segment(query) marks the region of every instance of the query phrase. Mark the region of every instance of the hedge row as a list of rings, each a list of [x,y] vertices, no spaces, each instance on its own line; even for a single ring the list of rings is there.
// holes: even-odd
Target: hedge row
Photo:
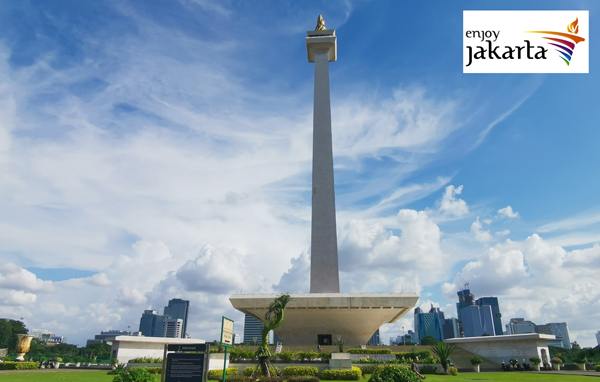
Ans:
[[[222,380],[223,378],[223,370],[221,369],[218,369],[214,370],[209,370],[208,373],[208,380]],[[226,369],[226,378],[237,376],[239,375],[238,370],[238,369],[234,367],[230,367]]]
[[[309,362],[318,359],[326,360],[331,358],[331,352],[301,351],[299,352],[287,351],[276,354],[274,354],[273,357],[287,363],[291,362],[295,360],[299,360],[302,362]],[[232,362],[238,361],[244,359],[256,359],[255,352],[241,347],[243,348],[233,348],[228,351]]]
[[[370,349],[350,348],[352,349],[348,349],[348,353],[353,354],[392,354],[392,351],[389,349]]]
[[[253,377],[241,376],[237,376],[227,377],[225,382],[320,382],[319,378],[315,377],[303,377],[293,376],[284,378],[282,377],[273,377],[269,378],[265,377]]]
[[[128,361],[128,363],[162,363],[164,359],[160,358],[140,357],[139,358],[135,358]]]
[[[0,370],[25,370],[38,369],[40,365],[36,362],[22,362],[6,361],[2,363],[0,363]]]
[[[419,357],[420,359],[431,358],[431,352],[427,350],[418,350],[420,351],[404,352],[395,352],[392,354],[396,355],[396,358],[399,359],[403,358],[408,359],[414,359],[415,357]]]
[[[285,367],[283,371],[283,375],[286,376],[300,376],[317,377],[319,373],[319,369],[316,367]]]
[[[322,371],[322,380],[360,380],[362,377],[362,372],[360,368],[356,367],[352,367],[352,370],[333,370],[327,369]]]

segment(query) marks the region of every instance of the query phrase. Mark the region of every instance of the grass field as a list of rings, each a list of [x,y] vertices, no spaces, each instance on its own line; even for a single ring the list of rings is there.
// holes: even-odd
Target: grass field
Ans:
[[[516,382],[578,382],[582,381],[593,382],[593,377],[564,375],[540,374],[518,373],[465,373],[458,376],[447,376],[427,375],[426,382],[461,382],[465,381]],[[70,381],[75,382],[112,382],[114,375],[107,375],[107,371],[99,371],[97,372],[70,372],[62,373],[58,372],[48,373],[42,373],[38,372],[34,373],[21,372],[17,373],[4,373],[0,374],[0,381],[5,382],[66,382]],[[370,376],[366,374],[360,382],[367,382]],[[355,381],[334,381],[337,382],[357,382]],[[160,381],[160,376],[157,376],[155,380]]]

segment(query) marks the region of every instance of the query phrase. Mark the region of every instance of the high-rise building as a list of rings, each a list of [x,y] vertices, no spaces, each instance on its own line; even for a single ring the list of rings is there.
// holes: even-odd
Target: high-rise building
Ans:
[[[493,336],[495,335],[492,311],[491,307],[487,305],[482,306],[473,305],[461,308],[462,324],[465,337],[477,337],[485,335],[489,335]]]
[[[600,330],[596,333],[596,337],[598,345],[600,346]]]
[[[163,314],[173,319],[181,319],[183,324],[182,325],[182,329],[179,337],[184,339],[187,332],[187,325],[189,306],[189,300],[176,299],[169,300],[168,305],[164,309]]]
[[[536,333],[536,326],[533,322],[525,320],[524,318],[512,318],[506,326],[506,333],[510,335],[511,334],[517,334]]]
[[[570,349],[570,338],[569,333],[568,326],[566,322],[560,323],[549,323],[545,326],[550,326],[552,331],[551,334],[554,334],[556,336],[556,340],[561,342],[561,344],[557,345],[566,349]]]
[[[432,336],[438,341],[442,341],[442,323],[444,319],[444,315],[439,309],[432,306],[429,313],[424,313],[421,308],[416,308],[414,312],[414,324],[418,343],[420,343],[425,336]]]
[[[492,311],[493,323],[494,327],[495,335],[502,335],[503,333],[502,321],[501,320],[502,315],[501,315],[498,301],[497,297],[481,297],[475,301],[475,304],[479,306],[490,306]]]
[[[456,338],[460,337],[460,333],[459,326],[457,318],[447,318],[449,319],[444,319],[443,323],[442,334],[443,340],[452,338]]]
[[[139,330],[143,335],[147,337],[151,337],[155,336],[154,329],[155,329],[156,321],[158,314],[158,312],[154,310],[144,310],[144,311],[140,320]]]
[[[252,344],[256,342],[259,343],[261,342],[262,334],[262,330],[264,326],[263,322],[262,322],[255,318],[249,315],[245,315],[244,324],[244,329],[243,342],[246,343]]]
[[[168,318],[163,321],[162,337],[175,338],[182,338],[183,320],[179,318]]]
[[[380,344],[380,332],[378,328],[376,332],[375,332],[367,343],[367,345],[375,346],[379,346]]]
[[[156,318],[154,327],[153,332],[153,337],[163,337],[164,329],[164,322],[172,317],[165,315],[157,315]]]
[[[475,305],[475,299],[473,294],[471,294],[470,289],[466,289],[462,290],[457,292],[457,293],[459,300],[459,301],[456,305],[457,307],[457,311],[458,319],[460,322],[462,318],[461,315],[461,310],[466,307],[473,305]]]

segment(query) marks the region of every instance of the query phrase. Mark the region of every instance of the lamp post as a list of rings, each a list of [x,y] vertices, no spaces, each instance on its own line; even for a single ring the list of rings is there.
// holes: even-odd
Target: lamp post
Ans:
[[[404,327],[402,327],[403,331],[403,346],[405,346],[405,341],[406,337],[405,336],[405,332]]]

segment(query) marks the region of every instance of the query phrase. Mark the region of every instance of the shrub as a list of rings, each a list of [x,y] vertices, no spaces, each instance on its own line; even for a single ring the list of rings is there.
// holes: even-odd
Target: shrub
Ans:
[[[600,372],[600,364],[596,365],[595,364],[594,368],[596,372]]]
[[[380,372],[373,374],[369,380],[369,382],[420,382],[419,376],[406,367],[399,366],[397,367],[386,367]]]
[[[353,349],[348,349],[348,353],[353,354],[392,354],[391,350],[389,349],[367,349],[351,348]]]
[[[383,370],[384,366],[380,365],[367,365],[369,366],[362,367],[361,370],[363,375],[368,374],[373,374],[377,372],[379,372]]]
[[[420,373],[423,374],[436,374],[438,370],[437,367],[430,365],[425,365],[420,368]]]
[[[139,358],[135,358],[128,361],[128,363],[162,363],[164,359],[160,358],[140,357]],[[85,362],[85,360],[81,361],[78,362]]]
[[[414,359],[415,357],[419,357],[419,359],[427,359],[432,357],[430,351],[426,350],[419,350],[421,351],[403,352],[397,352],[392,354],[395,354],[397,359],[400,360],[404,359],[405,361]]]
[[[305,376],[314,377],[318,376],[319,371],[317,367],[285,367],[283,370],[283,375],[286,376]]]
[[[539,365],[542,361],[540,357],[534,356],[535,357],[531,357],[530,356],[529,361],[537,365],[538,363]]]
[[[39,367],[39,363],[35,362],[19,362],[5,361],[7,362],[0,363],[0,370],[25,370],[38,369]]]
[[[208,380],[222,380],[223,378],[223,370],[221,369],[217,369],[213,370],[209,370],[208,373]],[[230,367],[226,369],[226,378],[227,380],[229,376],[238,376],[239,374],[237,368],[233,367]]]
[[[321,358],[323,360],[327,360],[331,359],[331,354],[332,353],[323,351],[319,353],[318,354],[318,358]]]
[[[449,370],[451,375],[454,376],[458,376],[458,372],[457,368],[454,367],[450,367]]]
[[[362,377],[362,372],[360,368],[353,366],[351,370],[334,370],[326,369],[322,371],[321,379],[326,380],[360,380]]]
[[[135,367],[130,369],[143,369],[147,370],[150,374],[162,374],[162,367]]]
[[[114,377],[113,382],[155,382],[155,379],[149,372],[146,368],[133,368],[131,369],[125,370],[119,373]]]
[[[475,366],[475,365],[479,365],[483,362],[482,358],[478,356],[475,356],[470,359],[471,364]]]
[[[563,360],[557,357],[553,357],[551,360],[551,363],[556,364],[554,363],[559,364],[563,363]]]
[[[243,372],[243,375],[249,377],[251,376],[255,369],[255,367],[246,367]],[[269,370],[272,376],[281,374],[281,372],[280,368],[276,367],[271,367]],[[259,368],[255,374],[255,376],[262,376],[262,373],[259,366]]]
[[[292,376],[288,378],[287,377],[287,382],[320,382],[320,380],[318,377],[314,376]]]
[[[319,356],[319,353],[312,351],[303,351],[296,353],[298,359],[302,362],[306,362],[311,361],[315,359]]]
[[[278,358],[284,362],[289,363],[291,362],[297,358],[296,354],[292,351],[285,351],[287,352],[282,352],[276,355],[277,357]]]
[[[255,353],[246,346],[242,346],[238,347],[235,347],[231,348],[228,352],[230,355],[230,360],[233,362],[244,359],[253,359],[255,355]]]

